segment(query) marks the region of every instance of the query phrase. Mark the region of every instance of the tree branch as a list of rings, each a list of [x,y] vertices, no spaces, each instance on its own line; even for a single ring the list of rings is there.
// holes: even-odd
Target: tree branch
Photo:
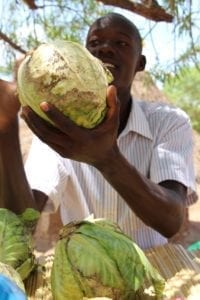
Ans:
[[[3,40],[7,43],[13,48],[18,51],[24,54],[27,52],[27,51],[23,49],[15,43],[6,35],[2,32],[0,30],[0,40]]]
[[[106,5],[109,5],[118,7],[129,10],[148,19],[158,22],[162,21],[169,22],[169,23],[173,21],[173,16],[166,12],[164,8],[163,8],[158,4],[157,0],[141,0],[141,4],[137,2],[134,1],[136,0],[96,0],[97,2],[101,2]],[[29,8],[33,10],[35,9],[42,8],[42,7],[36,5],[34,0],[23,0],[28,6]]]
[[[168,13],[159,5],[158,5],[156,1],[150,1],[150,5],[141,4],[134,2],[130,0],[96,0],[97,2],[101,2],[106,5],[109,5],[118,7],[131,11],[148,19],[158,22],[162,21],[169,22],[169,23],[173,21],[173,16]]]
[[[29,8],[33,10],[39,8],[35,3],[35,1],[33,0],[23,0],[28,6]]]

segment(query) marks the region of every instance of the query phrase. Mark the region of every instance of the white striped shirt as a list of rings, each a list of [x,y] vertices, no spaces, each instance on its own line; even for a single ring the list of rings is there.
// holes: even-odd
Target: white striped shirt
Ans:
[[[120,196],[95,168],[83,163],[76,162],[63,158],[34,136],[33,141],[26,164],[26,171],[29,182],[32,188],[46,193],[56,206],[60,205],[61,217],[64,224],[74,220],[82,219],[93,213],[95,218],[103,217],[118,223],[122,230],[132,238],[143,249],[166,243],[167,239],[151,228],[145,225],[134,213]],[[138,101],[134,100],[129,118],[125,128],[118,138],[118,143],[120,150],[129,162],[136,167],[138,171],[156,183],[159,183],[166,180],[175,180],[181,183],[188,187],[188,195],[195,190],[195,178],[193,169],[192,154],[192,131],[189,118],[182,110],[159,103]]]

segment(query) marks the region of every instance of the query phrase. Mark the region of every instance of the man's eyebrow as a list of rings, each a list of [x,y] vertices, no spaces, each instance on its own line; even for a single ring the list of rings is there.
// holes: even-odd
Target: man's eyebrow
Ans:
[[[128,34],[125,32],[119,31],[115,31],[118,35],[123,36],[130,39],[132,39],[136,36],[132,33],[130,34]],[[104,34],[102,33],[100,29],[96,29],[94,30],[89,34],[94,35],[95,35],[95,34],[100,36],[103,35],[104,37]]]
[[[129,38],[133,38],[134,36],[134,34],[128,34],[125,32],[118,31],[117,33],[124,36]]]

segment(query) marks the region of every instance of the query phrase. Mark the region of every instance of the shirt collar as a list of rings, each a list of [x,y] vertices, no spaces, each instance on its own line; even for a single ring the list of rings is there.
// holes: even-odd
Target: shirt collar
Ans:
[[[129,132],[132,131],[143,136],[152,140],[153,140],[153,137],[150,129],[149,124],[145,115],[138,101],[132,99],[132,102],[131,109],[127,124],[126,126],[120,135],[120,137],[125,135]]]

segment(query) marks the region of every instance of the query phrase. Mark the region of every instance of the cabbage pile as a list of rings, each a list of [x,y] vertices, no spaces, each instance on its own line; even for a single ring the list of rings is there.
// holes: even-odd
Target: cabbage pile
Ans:
[[[113,79],[112,75],[109,70],[105,67],[101,61],[95,57],[83,46],[78,43],[62,40],[39,45],[36,49],[30,51],[22,62],[18,70],[17,79],[19,99],[22,105],[28,105],[38,114],[46,120],[50,121],[46,115],[41,110],[39,105],[43,100],[53,104],[68,117],[78,125],[87,128],[92,128],[96,126],[102,121],[105,116],[107,107],[106,102],[106,92],[108,85]]]
[[[25,293],[25,287],[20,275],[19,274],[14,268],[9,265],[8,265],[4,263],[0,262],[0,275],[4,275],[7,279],[8,278],[17,285],[19,289]],[[1,289],[0,287],[0,291],[1,293]]]
[[[26,209],[24,213],[20,215],[18,215],[5,208],[0,208],[0,262],[4,264],[8,265],[15,269],[19,274],[22,280],[26,279],[32,270],[35,268],[36,264],[35,257],[33,253],[32,235],[32,231],[39,217],[39,212],[35,210],[30,208]]]
[[[121,231],[118,225],[107,220],[101,219],[93,219],[70,223],[64,226],[60,233],[60,240],[57,242],[51,275],[51,283],[53,298],[56,300],[70,299],[79,300],[97,297],[106,297],[115,300],[132,300],[146,280],[150,281],[154,288],[154,292],[158,297],[162,295],[165,283],[163,278],[159,274],[156,269],[152,266],[143,252],[132,240]]]

